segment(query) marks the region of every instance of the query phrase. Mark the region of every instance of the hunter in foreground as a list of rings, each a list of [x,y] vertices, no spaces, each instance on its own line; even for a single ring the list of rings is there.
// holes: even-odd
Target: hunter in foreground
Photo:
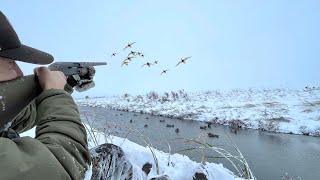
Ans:
[[[8,120],[6,117],[0,116],[0,122],[5,122],[4,127],[0,127],[0,170],[1,168],[0,179],[8,180],[15,179],[30,179],[34,180],[41,179],[51,180],[64,179],[83,179],[86,171],[91,163],[90,154],[88,148],[86,131],[81,122],[80,115],[73,99],[70,94],[73,86],[77,86],[79,80],[73,81],[74,83],[70,86],[67,82],[66,76],[61,71],[52,71],[45,67],[37,67],[34,71],[40,86],[40,94],[18,115],[12,120]],[[23,73],[15,61],[22,61],[28,63],[44,65],[53,62],[53,57],[46,53],[21,44],[20,40],[8,20],[2,12],[0,12],[0,82],[9,82],[23,76]],[[19,137],[19,133],[26,131],[34,127],[36,125],[36,134],[35,138],[27,137]],[[0,92],[0,103],[2,107],[1,111],[6,111],[6,104],[9,99],[5,96],[4,92]],[[6,91],[15,91],[15,89],[6,89]],[[93,83],[92,79],[87,83]]]

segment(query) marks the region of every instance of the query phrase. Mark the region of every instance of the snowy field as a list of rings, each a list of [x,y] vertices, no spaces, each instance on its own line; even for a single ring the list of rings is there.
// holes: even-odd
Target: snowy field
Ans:
[[[320,136],[320,88],[306,88],[300,90],[284,89],[248,89],[244,90],[238,89],[227,91],[214,90],[205,92],[189,93],[182,90],[175,92],[158,93],[153,91],[143,95],[135,95],[125,94],[120,96],[100,97],[89,97],[76,99],[76,103],[80,106],[100,107],[118,110],[144,113],[188,120],[206,121],[217,124],[228,125],[234,128],[249,128],[258,129],[266,131],[296,134],[301,134],[313,136]]]
[[[186,156],[179,154],[171,154],[160,151],[153,149],[155,156],[157,157],[159,169],[159,174],[156,173],[156,169],[152,168],[149,174],[147,176],[142,170],[142,168],[145,163],[149,163],[152,164],[152,167],[155,167],[155,160],[151,152],[149,147],[144,147],[130,141],[129,140],[114,136],[110,136],[106,139],[104,134],[94,131],[94,132],[88,127],[89,145],[89,149],[101,144],[108,142],[118,146],[122,148],[127,158],[133,167],[133,179],[141,180],[150,179],[154,177],[159,177],[167,175],[168,179],[175,180],[192,180],[195,173],[202,173],[206,175],[209,180],[215,180],[213,179],[224,180],[241,180],[241,178],[237,178],[232,172],[225,168],[224,168],[222,164],[208,163],[203,164],[192,161]],[[35,128],[34,128],[24,133],[20,134],[21,137],[26,136],[35,137]],[[91,178],[92,170],[88,169],[85,180],[90,180]],[[92,137],[92,133],[94,133],[94,141]],[[117,179],[116,177],[113,178]]]

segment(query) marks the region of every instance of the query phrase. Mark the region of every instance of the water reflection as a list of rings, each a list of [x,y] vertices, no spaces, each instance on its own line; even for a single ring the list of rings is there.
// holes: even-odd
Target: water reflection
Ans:
[[[272,133],[264,132],[259,131],[258,136],[259,134],[259,138],[263,141],[267,141],[271,144],[277,144],[283,146],[287,145],[289,143],[290,145],[290,142],[288,142],[288,139],[285,139],[281,136],[280,136],[277,134]]]

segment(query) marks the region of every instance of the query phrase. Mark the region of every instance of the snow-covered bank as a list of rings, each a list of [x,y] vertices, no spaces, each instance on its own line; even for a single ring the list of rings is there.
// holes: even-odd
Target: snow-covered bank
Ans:
[[[148,176],[141,170],[144,164],[148,163],[152,164],[152,167],[155,167],[155,161],[151,152],[149,148],[141,146],[126,139],[114,136],[110,136],[106,140],[103,134],[95,131],[94,135],[98,141],[98,145],[105,143],[111,143],[118,146],[122,148],[127,158],[133,166],[133,179],[151,179],[152,177],[156,177],[160,175],[167,175],[170,179],[175,180],[192,180],[193,176],[196,172],[205,174],[209,180],[217,179],[222,180],[235,180],[233,179],[241,180],[241,178],[237,178],[232,172],[225,168],[224,168],[222,164],[208,163],[203,164],[192,161],[186,156],[178,154],[171,154],[160,151],[154,149],[155,156],[157,157],[159,168],[159,175],[157,175],[155,168],[151,168],[151,170]],[[34,128],[20,135],[22,136],[26,136],[35,137],[35,128]],[[97,145],[89,135],[89,148],[93,148]],[[87,173],[85,180],[90,180],[92,171],[91,172],[91,168]],[[88,134],[92,133],[89,127]]]
[[[120,96],[76,99],[76,103],[80,106],[100,107],[119,110],[137,112],[189,120],[206,121],[218,124],[229,125],[236,128],[250,128],[276,132],[310,135],[315,136],[320,136],[320,88],[306,88],[301,90],[283,89],[255,89],[223,91],[216,90],[194,93],[188,93],[182,90],[177,92],[166,92],[162,94],[155,92],[151,92],[144,95],[134,95],[127,94]]]

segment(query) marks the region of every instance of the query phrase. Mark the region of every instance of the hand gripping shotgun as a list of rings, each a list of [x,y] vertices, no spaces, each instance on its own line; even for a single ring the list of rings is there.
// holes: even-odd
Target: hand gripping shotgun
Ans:
[[[11,124],[15,117],[35,99],[42,91],[38,81],[37,76],[33,75],[27,75],[13,80],[4,82],[0,82],[0,132],[7,128],[11,126]],[[77,75],[82,76],[88,73],[88,67],[103,65],[107,65],[107,62],[56,62],[49,65],[48,68],[53,71],[59,71],[63,72],[66,76]]]

